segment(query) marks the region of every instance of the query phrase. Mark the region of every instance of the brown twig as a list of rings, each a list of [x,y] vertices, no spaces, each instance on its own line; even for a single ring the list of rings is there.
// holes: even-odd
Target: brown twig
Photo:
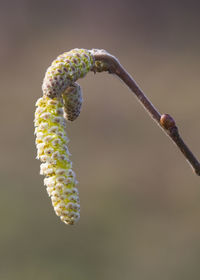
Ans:
[[[116,58],[103,50],[92,50],[95,60],[95,65],[92,70],[95,72],[99,72],[108,71],[109,73],[117,75],[134,93],[141,103],[151,116],[167,134],[177,146],[183,154],[192,167],[195,173],[200,176],[200,164],[199,162],[188,147],[184,142],[179,134],[178,129],[173,118],[170,115],[166,114],[161,115],[158,111],[153,105],[126,70],[124,69]]]

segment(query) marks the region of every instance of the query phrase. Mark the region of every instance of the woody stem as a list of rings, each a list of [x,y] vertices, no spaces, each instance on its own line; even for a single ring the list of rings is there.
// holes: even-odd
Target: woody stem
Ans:
[[[153,105],[136,83],[132,77],[129,74],[122,66],[116,58],[105,51],[94,50],[95,65],[92,70],[96,72],[108,71],[109,73],[117,75],[132,91],[136,96],[140,102],[150,115],[158,124],[165,132],[177,146],[191,166],[196,174],[200,176],[200,164],[189,148],[184,142],[179,133],[175,122],[171,116],[166,114],[162,115],[159,112]]]

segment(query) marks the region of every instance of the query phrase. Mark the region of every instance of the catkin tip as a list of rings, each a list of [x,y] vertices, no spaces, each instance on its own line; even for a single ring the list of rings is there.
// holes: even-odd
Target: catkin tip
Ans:
[[[68,140],[65,129],[65,120],[63,114],[63,104],[61,99],[57,98],[51,99],[45,95],[36,102],[35,123],[36,144],[37,150],[37,158],[41,160],[40,174],[45,176],[44,183],[47,188],[48,195],[50,196],[56,215],[58,215],[63,222],[71,225],[78,221],[80,216],[79,194],[75,184],[77,183],[75,173],[71,170],[72,164],[69,158],[70,154],[67,146]]]

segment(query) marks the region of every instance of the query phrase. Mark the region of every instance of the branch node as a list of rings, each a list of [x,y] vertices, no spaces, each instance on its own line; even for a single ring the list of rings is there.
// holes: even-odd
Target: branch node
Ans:
[[[162,116],[161,114],[160,122],[161,126],[166,129],[168,130],[176,126],[175,120],[168,114],[163,114]]]

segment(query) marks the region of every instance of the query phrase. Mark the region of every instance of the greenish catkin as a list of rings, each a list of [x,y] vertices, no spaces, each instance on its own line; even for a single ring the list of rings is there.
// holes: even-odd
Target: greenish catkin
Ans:
[[[44,94],[52,98],[56,96],[60,96],[68,86],[72,84],[78,79],[83,77],[90,71],[94,64],[94,60],[93,56],[90,51],[83,49],[76,49],[66,52],[60,55],[52,62],[51,66],[47,69],[43,83],[42,89]]]
[[[37,108],[35,114],[35,128],[37,152],[37,158],[41,160],[42,163],[40,167],[40,174],[45,176],[44,183],[47,187],[47,191],[52,200],[52,204],[56,213],[60,217],[62,221],[68,224],[73,224],[79,219],[80,215],[79,195],[76,186],[77,182],[75,176],[75,174],[72,170],[72,163],[69,158],[70,154],[67,146],[68,140],[65,129],[66,127],[66,121],[63,116],[63,104],[58,98],[51,99],[46,96],[42,96],[36,103]]]
[[[37,158],[41,161],[40,174],[45,176],[44,184],[51,199],[55,212],[64,223],[72,225],[79,220],[80,214],[80,205],[78,189],[76,188],[77,182],[75,174],[72,169],[72,163],[70,159],[70,154],[67,145],[69,141],[66,132],[67,120],[74,121],[80,113],[82,102],[82,94],[80,86],[76,82],[77,79],[83,77],[91,70],[94,65],[94,58],[90,51],[83,49],[75,49],[58,56],[52,63],[45,75],[42,87],[43,93],[43,97],[39,98],[36,104],[36,109],[34,122],[35,127],[37,154]]]

